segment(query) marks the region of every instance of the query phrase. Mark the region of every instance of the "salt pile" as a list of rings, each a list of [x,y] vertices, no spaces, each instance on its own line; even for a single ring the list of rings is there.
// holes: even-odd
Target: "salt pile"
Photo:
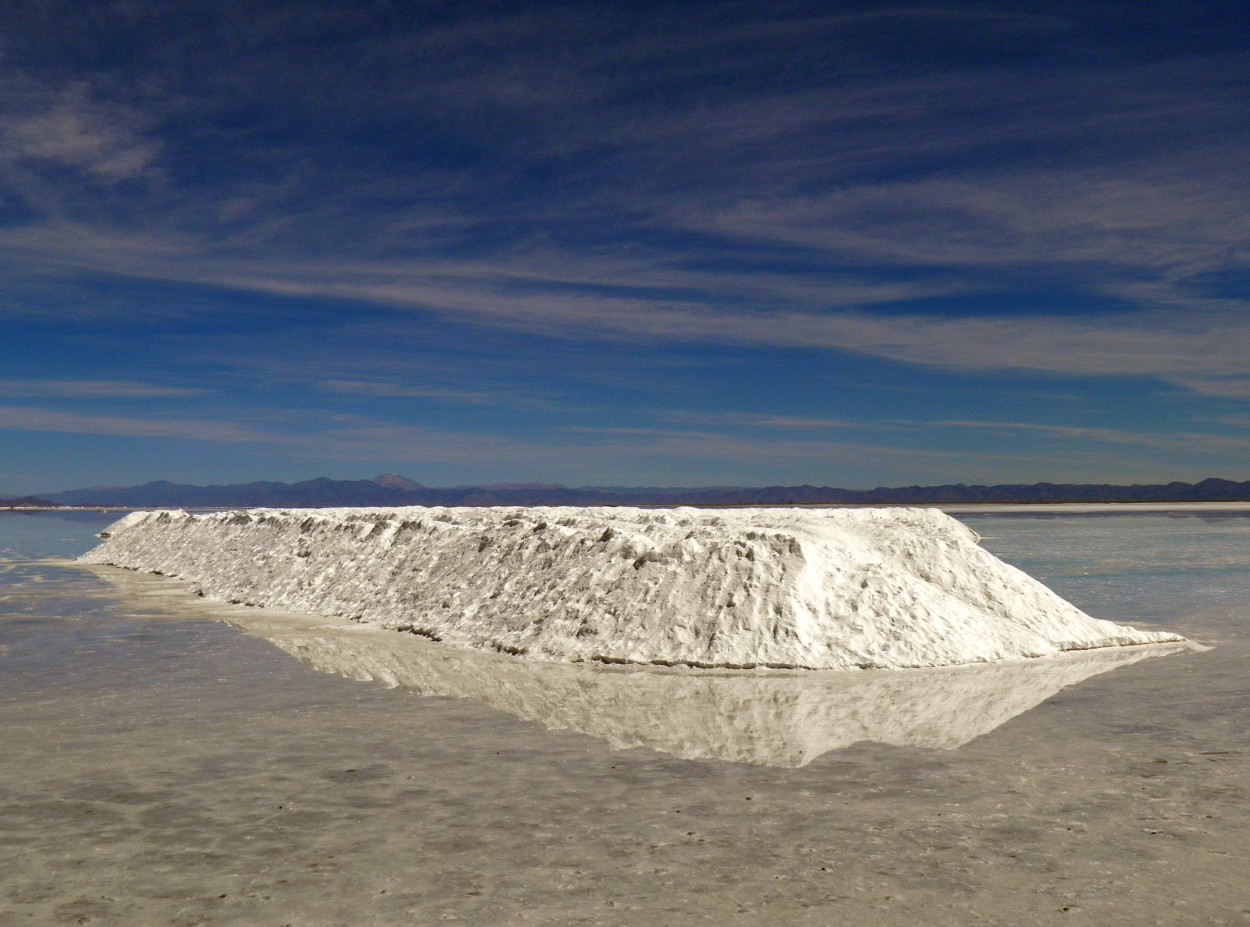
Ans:
[[[131,514],[102,533],[104,542],[81,559],[192,580],[204,596],[218,600],[349,618],[472,649],[552,661],[655,664],[729,668],[893,669],[1009,660],[1103,647],[1182,641],[1171,633],[1142,631],[1089,617],[1036,581],[980,548],[974,531],[933,509],[787,510],[646,510],[619,508],[411,508],[390,509],[257,510],[196,515],[173,511]]]

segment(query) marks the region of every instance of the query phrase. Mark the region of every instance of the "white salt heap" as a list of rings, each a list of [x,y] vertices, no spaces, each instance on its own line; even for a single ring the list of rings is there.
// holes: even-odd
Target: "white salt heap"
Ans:
[[[1142,631],[1089,617],[1028,576],[979,548],[975,532],[933,509],[785,510],[645,510],[621,508],[409,508],[392,509],[261,510],[194,515],[179,511],[132,514],[103,532],[104,542],[81,559],[189,579],[209,598],[350,618],[470,648],[542,660],[682,664],[704,667],[906,668],[1038,657],[1063,651],[1183,640],[1171,633]]]

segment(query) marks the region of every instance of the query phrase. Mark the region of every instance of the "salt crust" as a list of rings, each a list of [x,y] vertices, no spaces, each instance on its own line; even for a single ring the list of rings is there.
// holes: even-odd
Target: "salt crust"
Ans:
[[[722,668],[897,669],[1041,657],[1064,651],[1184,640],[1174,634],[1136,629],[1089,617],[1036,581],[980,548],[975,532],[936,509],[820,509],[440,508],[257,510],[193,515],[179,510],[129,514],[102,533],[103,543],[80,559],[192,580],[204,596],[217,600],[344,617],[473,649],[549,661],[655,664]]]

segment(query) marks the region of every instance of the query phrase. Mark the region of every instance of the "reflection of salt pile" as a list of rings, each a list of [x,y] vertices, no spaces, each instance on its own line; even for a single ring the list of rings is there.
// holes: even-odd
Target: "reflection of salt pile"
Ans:
[[[712,667],[900,668],[994,661],[1100,647],[1180,640],[1169,633],[1145,632],[1090,618],[1040,584],[981,549],[972,530],[936,510],[667,510],[543,508],[438,509],[410,508],[235,512],[203,515],[169,512],[130,515],[105,532],[106,541],[82,559],[192,579],[212,598],[353,618],[466,647],[545,660],[678,664]]]
[[[838,673],[707,673],[540,665],[447,648],[381,632],[276,634],[272,627],[261,636],[320,671],[412,689],[422,694],[471,698],[552,729],[570,729],[601,738],[617,749],[644,746],[684,758],[709,758],[777,766],[802,766],[828,751],[863,741],[951,749],[995,728],[1066,687],[1099,673],[1172,651],[1164,647],[1102,649],[1040,661],[1023,661],[890,672]]]
[[[1060,655],[1050,659],[888,672],[715,671],[538,663],[442,646],[412,635],[392,633],[338,619],[215,604],[187,596],[184,583],[114,570],[101,571],[132,598],[142,597],[183,617],[202,616],[223,620],[268,641],[319,671],[411,689],[422,695],[472,698],[524,720],[598,737],[617,749],[642,746],[687,759],[703,758],[786,767],[803,766],[828,751],[864,741],[950,750],[994,729],[1064,688],[1094,675],[1146,659],[1188,649],[1187,645],[1111,648]]]

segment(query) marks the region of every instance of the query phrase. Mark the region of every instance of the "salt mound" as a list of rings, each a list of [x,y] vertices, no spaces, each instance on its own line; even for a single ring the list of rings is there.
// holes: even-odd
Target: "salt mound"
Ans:
[[[392,509],[258,510],[195,515],[173,510],[129,515],[102,533],[103,543],[80,559],[193,580],[203,595],[220,600],[346,617],[465,647],[551,661],[829,669],[922,667],[1036,657],[1064,651],[1183,640],[1171,633],[1142,631],[1089,617],[1031,578],[980,548],[975,532],[934,509],[784,510],[645,510],[621,508],[409,508]]]

